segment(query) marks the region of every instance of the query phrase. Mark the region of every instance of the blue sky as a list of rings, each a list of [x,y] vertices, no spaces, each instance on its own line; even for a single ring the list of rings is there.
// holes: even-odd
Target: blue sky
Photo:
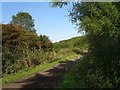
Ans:
[[[70,6],[66,6],[63,8],[53,8],[49,6],[49,2],[28,2],[30,3],[26,2],[2,2],[2,23],[6,24],[10,22],[12,18],[12,16],[17,14],[19,12],[28,12],[31,16],[32,14],[32,16],[35,21],[35,28],[37,31],[37,33],[38,35],[43,34],[48,35],[51,40],[52,41],[54,42],[66,39],[77,36],[81,35],[79,34],[78,34],[76,30],[75,30],[73,25],[71,23],[69,17],[67,17],[68,13],[68,8],[69,10]]]

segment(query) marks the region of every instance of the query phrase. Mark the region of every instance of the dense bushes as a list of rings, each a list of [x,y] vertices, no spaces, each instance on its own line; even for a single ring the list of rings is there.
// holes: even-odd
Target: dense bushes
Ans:
[[[21,48],[21,51],[23,47],[24,48],[29,47],[27,48],[31,49],[35,47],[39,47],[40,49],[40,44],[38,36],[24,29],[23,27],[10,24],[6,25],[2,25],[2,27],[3,33],[2,31],[3,39],[2,41],[3,45],[3,52],[5,48],[6,49],[9,49],[11,51],[18,51],[19,49],[19,52]]]
[[[101,65],[102,62],[99,61],[102,59],[99,59],[94,56],[90,53],[87,54],[87,55],[83,57],[71,71],[70,73],[69,71],[69,74],[65,76],[63,83],[60,84],[59,87],[60,90],[66,90],[68,88],[94,88],[94,89],[97,88],[120,88],[119,85],[120,87],[120,79],[116,77],[118,76],[116,75],[119,75],[119,73],[115,73],[119,71],[114,71],[115,70],[113,66],[110,65],[109,69],[107,64],[105,69],[104,63]],[[98,61],[97,63],[96,65],[96,61]],[[119,70],[119,68],[117,69]]]
[[[74,54],[75,56],[75,53],[71,47],[64,48],[60,48],[56,46],[56,48],[53,48],[52,42],[49,40],[48,36],[42,35],[38,36],[35,34],[31,32],[20,26],[11,24],[7,24],[9,25],[0,25],[2,26],[3,38],[2,40],[3,44],[2,62],[2,64],[3,75],[6,74],[16,73],[16,72],[21,70],[24,69],[28,68],[32,68],[38,65],[46,63],[52,62],[61,58],[64,56]],[[64,42],[63,47],[65,43],[66,42]],[[59,48],[58,51],[57,48],[58,48]],[[71,41],[70,43],[72,43]],[[68,44],[67,42],[66,44]],[[57,51],[56,53],[56,49]]]
[[[88,39],[90,44],[91,54],[93,58],[93,65],[94,67],[90,70],[94,69],[94,72],[91,73],[95,75],[93,76],[96,78],[101,78],[101,79],[97,84],[98,86],[103,87],[118,87],[118,81],[120,82],[119,78],[120,74],[120,70],[118,69],[120,66],[119,67],[120,57],[120,46],[119,42],[120,38],[119,39],[120,33],[118,25],[119,22],[118,19],[120,16],[118,9],[117,7],[116,9],[117,2],[115,5],[112,3],[96,3],[94,9],[99,9],[99,13],[98,11],[93,12],[91,7],[89,10],[94,17],[86,15],[84,17],[83,23],[87,23],[85,24],[84,25],[86,30],[89,30],[86,32],[90,32],[88,34]],[[95,5],[93,3],[87,4],[85,2],[84,6],[85,4],[88,8],[90,5],[93,6]],[[92,26],[92,24],[96,24],[96,26]],[[86,20],[89,20],[89,25],[87,24],[88,21]],[[104,6],[104,11],[103,8],[103,4]],[[95,13],[98,13],[96,16]],[[91,76],[90,74],[89,76]],[[100,8],[97,8],[98,7]],[[107,12],[104,12],[105,11]]]
[[[46,62],[50,62],[50,59],[51,61],[53,56],[52,47],[52,43],[47,36],[42,37],[35,34],[31,32],[20,26],[11,24],[7,24],[9,25],[1,25],[2,27],[3,38],[2,41],[3,46],[2,61],[2,65],[3,73],[14,73],[22,69],[30,67],[34,67],[35,66]],[[41,41],[42,38],[45,41]],[[44,37],[47,37],[46,40]],[[47,48],[43,48],[43,46],[45,47]]]
[[[45,35],[40,35],[39,38],[41,44],[41,48],[46,51],[52,51],[53,49],[53,45],[49,39],[49,37]]]
[[[21,26],[10,24],[6,24],[8,25],[1,25],[2,27],[3,37],[2,41],[3,45],[2,62],[2,65],[3,75],[6,74],[16,73],[18,71],[27,68],[31,68],[36,66],[37,65],[43,64],[48,62],[52,62],[58,59],[59,59],[64,56],[67,55],[75,54],[76,52],[75,53],[72,47],[70,46],[65,47],[65,43],[66,45],[70,45],[68,43],[71,43],[73,46],[73,42],[71,41],[75,41],[72,39],[70,42],[68,39],[67,43],[65,42],[63,40],[63,48],[61,47],[60,48],[57,46],[61,46],[61,44],[61,43],[57,45],[55,44],[53,49],[53,46],[51,41],[50,41],[48,36],[44,35],[37,36],[36,34],[31,32],[27,30]]]
[[[89,45],[89,51],[91,55],[80,62],[78,66],[77,71],[73,72],[75,73],[79,72],[79,74],[74,74],[73,82],[74,81],[76,82],[75,85],[77,87],[83,88],[81,87],[98,88],[116,88],[120,87],[120,43],[120,20],[119,21],[120,15],[120,10],[119,5],[120,7],[120,2],[114,2],[116,3],[110,2],[75,2],[77,3],[72,3],[73,7],[70,11],[70,13],[69,15],[71,19],[72,23],[74,23],[78,28],[79,32],[82,31],[84,31],[86,35]],[[66,2],[56,2],[52,4],[57,7],[57,6],[61,7],[65,5],[66,5],[70,4]]]
[[[119,74],[115,72],[117,71],[112,70],[114,71],[110,72],[113,67],[109,67],[110,69],[109,68],[107,72],[106,68],[105,70],[104,67],[100,68],[99,66],[101,65],[101,61],[99,64],[97,64],[93,61],[99,60],[95,57],[91,56],[91,54],[88,54],[90,55],[84,57],[73,69],[65,78],[63,83],[59,86],[62,89],[60,90],[65,90],[63,89],[67,90],[64,88],[70,88],[68,87],[73,88],[119,88],[120,81],[119,80],[116,76],[118,76],[115,74]]]

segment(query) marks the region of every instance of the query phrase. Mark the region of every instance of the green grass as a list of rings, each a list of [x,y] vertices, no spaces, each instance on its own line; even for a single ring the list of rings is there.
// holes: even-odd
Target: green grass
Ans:
[[[77,76],[76,71],[76,69],[80,69],[77,67],[81,67],[82,68],[80,65],[82,61],[83,63],[83,59],[81,59],[80,62],[79,62],[75,65],[74,66],[69,72],[67,75],[65,75],[63,82],[61,82],[58,86],[58,90],[68,90],[68,88],[72,88],[77,89],[75,88],[80,88],[80,86],[78,82],[76,81],[80,80],[77,78],[80,76]],[[82,66],[87,67],[85,64]],[[82,84],[82,81],[81,82]]]
[[[75,74],[74,70],[76,67],[75,65],[64,78],[64,81],[63,82],[59,84],[58,89],[59,90],[68,90],[68,88],[77,88],[75,87],[76,85],[75,78]]]
[[[8,74],[4,75],[4,77],[0,79],[0,84],[2,82],[3,85],[5,85],[15,81],[29,76],[36,73],[44,70],[48,68],[52,67],[57,64],[59,64],[60,61],[65,61],[66,60],[73,59],[80,56],[79,54],[71,53],[67,54],[69,55],[65,55],[60,57],[55,61],[50,63],[46,63],[35,67],[36,68],[31,68],[19,71],[16,73],[12,74]]]

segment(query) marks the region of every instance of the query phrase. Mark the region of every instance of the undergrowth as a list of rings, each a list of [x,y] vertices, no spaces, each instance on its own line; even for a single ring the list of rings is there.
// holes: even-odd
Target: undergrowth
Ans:
[[[27,68],[26,68],[15,73],[9,74],[4,74],[4,75],[0,80],[0,84],[2,82],[3,85],[5,85],[15,81],[29,76],[36,73],[51,67],[57,64],[59,64],[60,61],[63,61],[76,58],[80,56],[80,55],[72,52],[65,55],[61,56],[60,56],[54,59],[57,59],[52,61],[54,62],[49,62],[51,63],[47,62],[42,64],[35,67]]]

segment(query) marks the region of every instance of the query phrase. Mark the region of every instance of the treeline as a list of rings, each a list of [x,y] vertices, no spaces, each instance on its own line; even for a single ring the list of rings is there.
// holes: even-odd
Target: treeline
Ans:
[[[82,54],[88,51],[89,48],[88,43],[86,36],[77,36],[79,37],[74,37],[70,39],[66,40],[58,41],[60,42],[53,43],[53,46],[56,53],[63,53],[68,52],[66,53],[71,52],[73,52],[77,54]]]
[[[78,32],[83,31],[86,33],[87,41],[88,39],[89,50],[88,54],[86,56],[85,55],[83,59],[77,66],[73,71],[69,77],[68,81],[63,84],[64,88],[66,88],[69,86],[71,86],[73,88],[98,88],[120,88],[120,19],[120,2],[77,2],[75,3],[71,3],[73,6],[71,10],[69,10],[69,15],[72,22],[73,23],[78,27]],[[67,5],[70,3],[66,2],[54,2],[53,5],[55,7],[59,6],[60,8],[65,5]]]
[[[57,42],[53,44],[55,51],[59,51],[61,49],[70,48],[68,49],[78,48],[83,50],[87,50],[88,49],[87,38],[84,36],[80,36],[78,37],[74,37],[70,39],[66,40],[64,40]]]
[[[0,28],[2,28],[2,72],[4,77],[7,74],[17,73],[19,71],[26,69],[32,68],[45,63],[49,63],[59,59],[63,57],[64,56],[74,55],[79,54],[80,49],[78,48],[86,48],[87,46],[85,37],[76,37],[69,40],[61,41],[57,43],[52,43],[48,36],[44,35],[38,35],[36,34],[36,30],[34,27],[34,20],[30,14],[26,12],[18,12],[18,14],[14,15],[13,16],[11,22],[10,20],[10,24],[2,24],[1,23]]]
[[[17,14],[12,16],[12,19],[9,24],[5,25],[6,24],[2,24],[1,23],[0,28],[2,28],[2,72],[4,77],[4,74],[8,74],[15,73],[19,71],[27,68],[31,68],[44,63],[52,61],[53,59],[54,52],[53,51],[53,45],[51,41],[48,36],[44,35],[37,35],[36,33],[36,29],[34,28],[35,24],[34,25],[34,20],[30,14],[26,12],[18,12]]]
[[[7,74],[14,73],[25,68],[32,67],[33,67],[37,65],[41,64],[45,62],[49,62],[53,57],[53,52],[52,54],[53,49],[53,45],[51,41],[49,40],[48,36],[44,35],[41,35],[39,36],[36,34],[27,30],[23,27],[19,25],[10,24],[4,25],[3,23],[0,27],[2,27],[2,72]]]
[[[81,54],[82,49],[83,50],[87,50],[88,49],[87,40],[85,36],[75,37],[68,40],[64,40],[59,42],[53,43],[50,40],[48,36],[44,35],[40,35],[38,36],[37,34],[30,31],[20,25],[10,24],[5,25],[5,24],[0,25],[0,26],[2,29],[2,72],[4,77],[4,74],[9,74],[16,73],[21,70],[28,68],[32,68],[45,63],[49,63],[57,60],[65,56],[73,55],[77,54]]]

